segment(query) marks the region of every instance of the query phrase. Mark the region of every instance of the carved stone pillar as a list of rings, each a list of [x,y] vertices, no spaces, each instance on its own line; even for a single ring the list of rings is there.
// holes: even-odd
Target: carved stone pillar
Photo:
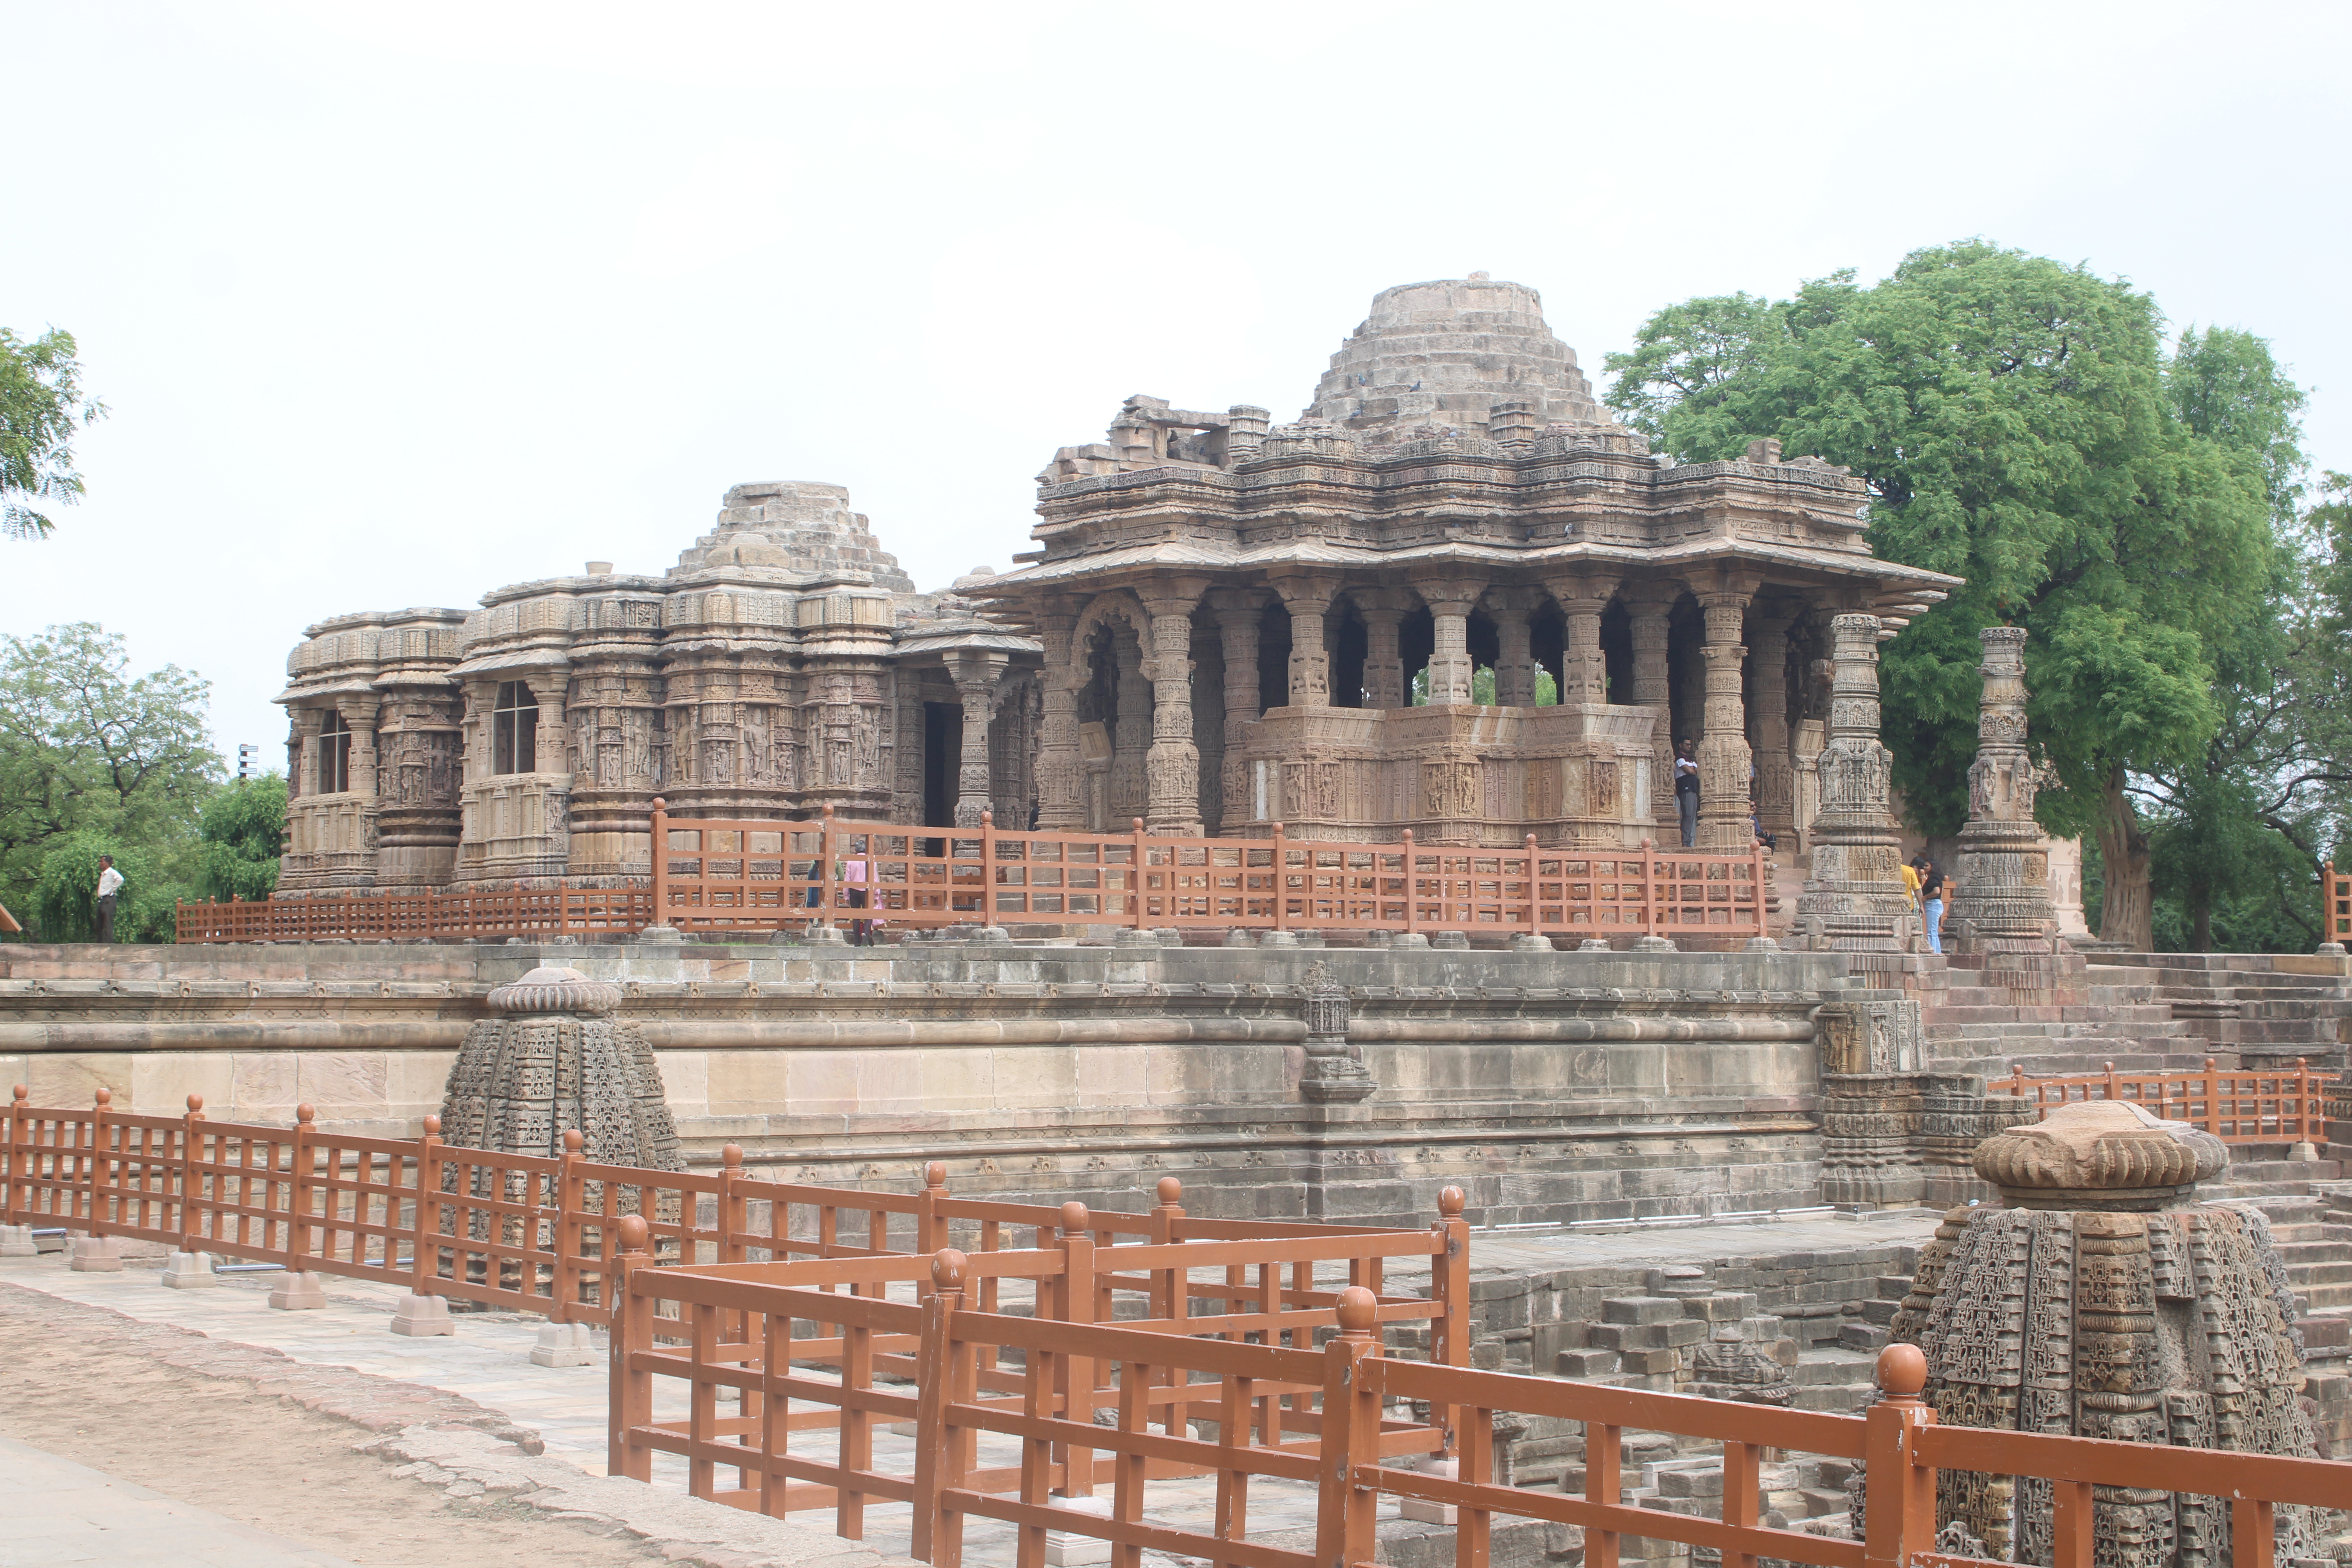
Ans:
[[[1039,826],[1049,831],[1076,831],[1086,823],[1082,762],[1076,714],[1077,691],[1084,683],[1084,672],[1073,667],[1076,608],[1057,602],[1043,611],[1039,623],[1044,656],[1042,715],[1039,763]]]
[[[300,708],[293,710],[295,742],[291,748],[298,759],[298,788],[296,797],[315,795],[320,793],[320,737],[324,718],[324,710],[313,708]]]
[[[1786,673],[1787,635],[1791,617],[1782,613],[1751,617],[1755,702],[1755,732],[1758,813],[1760,825],[1792,850],[1795,827],[1793,768],[1790,752]]]
[[[964,650],[958,653],[950,668],[962,705],[963,720],[954,826],[979,828],[982,814],[992,808],[992,798],[989,731],[996,687],[1004,671],[1007,657],[1001,652]]]
[[[1433,583],[1423,586],[1421,591],[1433,616],[1433,651],[1428,668],[1428,704],[1467,704],[1471,700],[1474,668],[1466,648],[1466,620],[1484,586],[1470,583]]]
[[[1255,589],[1219,589],[1208,596],[1218,624],[1224,676],[1223,709],[1223,809],[1218,833],[1234,836],[1254,817],[1249,761],[1245,754],[1249,730],[1260,718],[1259,638],[1265,595]]]
[[[1749,802],[1751,755],[1746,734],[1743,666],[1747,651],[1740,639],[1750,593],[1742,588],[1707,592],[1699,596],[1705,617],[1706,695],[1704,729],[1697,748],[1701,788],[1698,847],[1718,851],[1744,850],[1753,842]]]
[[[1601,621],[1618,583],[1612,575],[1589,575],[1553,580],[1546,585],[1562,608],[1566,624],[1559,700],[1562,704],[1599,704],[1607,702],[1606,660],[1601,645]],[[1637,703],[1641,679],[1636,666]],[[1661,638],[1660,661],[1663,670],[1663,642]]]
[[[1206,586],[1205,580],[1179,578],[1154,585],[1165,590],[1144,600],[1150,617],[1153,710],[1152,738],[1147,763],[1148,790],[1147,826],[1151,833],[1171,837],[1199,837],[1203,829],[1200,804],[1199,752],[1194,741],[1192,694],[1192,614]]]
[[[1634,703],[1653,711],[1649,811],[1654,824],[1674,823],[1676,814],[1673,785],[1674,741],[1671,727],[1669,622],[1671,607],[1678,595],[1678,584],[1648,581],[1630,585],[1622,593],[1629,608]]]
[[[1405,611],[1391,591],[1361,590],[1351,594],[1366,626],[1367,649],[1364,669],[1364,682],[1370,707],[1381,710],[1397,709],[1407,705],[1405,683],[1400,650],[1400,627]]]
[[[1877,668],[1878,617],[1850,613],[1832,619],[1832,685],[1827,743],[1817,763],[1822,801],[1812,826],[1812,872],[1799,900],[1797,929],[1806,944],[1819,950],[1895,952],[1909,910],[1900,874],[1899,837],[1890,812],[1890,755],[1879,740],[1881,712]]]
[[[372,802],[377,796],[378,750],[377,746],[378,704],[371,702],[355,703],[345,701],[339,708],[351,731],[348,787],[351,792]]]
[[[1139,635],[1123,635],[1114,638],[1117,676],[1113,754],[1108,780],[1109,811],[1108,831],[1123,830],[1132,817],[1143,815],[1148,805],[1148,760],[1151,733],[1149,715],[1151,703],[1151,684],[1143,672],[1143,652]]]
[[[1329,706],[1328,678],[1328,652],[1326,638],[1326,616],[1336,595],[1336,586],[1324,579],[1289,576],[1274,584],[1289,610],[1291,637],[1288,673],[1287,703],[1293,708],[1322,708]]]
[[[1505,707],[1527,707],[1534,704],[1535,666],[1531,652],[1531,632],[1528,616],[1536,602],[1533,593],[1524,588],[1509,587],[1490,590],[1485,599],[1496,623],[1498,648],[1496,676],[1496,703]]]
[[[1979,752],[1969,771],[1970,816],[1959,837],[1949,918],[1962,952],[2052,952],[2056,926],[2046,842],[2034,821],[2035,771],[2027,752],[2026,691],[2022,668],[2023,627],[1987,626],[1979,634],[1983,652]]]
[[[891,821],[908,825],[920,825],[924,805],[923,776],[924,710],[919,672],[904,666],[895,666],[890,676],[895,731],[893,797]]]
[[[535,740],[535,773],[570,773],[570,728],[567,703],[570,683],[569,670],[532,673],[526,680],[539,706]]]

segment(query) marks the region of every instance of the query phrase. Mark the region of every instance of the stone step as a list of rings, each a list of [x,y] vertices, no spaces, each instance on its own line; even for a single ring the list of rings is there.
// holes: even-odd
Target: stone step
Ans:
[[[1867,1383],[1846,1385],[1818,1387],[1798,1387],[1793,1406],[1798,1409],[1836,1414],[1853,1414],[1862,1409],[1873,1390]]]

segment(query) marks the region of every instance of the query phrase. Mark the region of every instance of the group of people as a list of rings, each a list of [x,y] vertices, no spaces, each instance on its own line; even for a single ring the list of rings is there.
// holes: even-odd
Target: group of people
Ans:
[[[1922,853],[1915,856],[1903,868],[1907,896],[1913,908],[1922,913],[1930,952],[1941,953],[1940,927],[1946,903],[1944,875],[1932,858]]]

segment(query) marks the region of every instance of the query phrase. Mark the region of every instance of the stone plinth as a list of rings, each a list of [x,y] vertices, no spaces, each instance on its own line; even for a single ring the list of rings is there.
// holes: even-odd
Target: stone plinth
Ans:
[[[601,1163],[682,1170],[683,1163],[659,1070],[642,1030],[634,1021],[611,1017],[621,1002],[621,988],[569,968],[542,966],[488,993],[487,1005],[502,1015],[473,1025],[450,1075],[440,1123],[446,1142],[462,1146],[551,1157],[562,1154],[564,1131],[582,1131],[588,1156]]]

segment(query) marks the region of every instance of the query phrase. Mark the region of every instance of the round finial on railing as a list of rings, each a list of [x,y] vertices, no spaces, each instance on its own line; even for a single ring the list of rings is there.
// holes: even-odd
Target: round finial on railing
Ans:
[[[1402,841],[1408,848],[1413,843],[1414,837],[1413,830],[1408,827],[1402,831]]]
[[[924,1169],[925,1186],[929,1189],[944,1189],[947,1184],[947,1167],[943,1162],[934,1161],[927,1163]]]
[[[1061,1230],[1066,1237],[1082,1234],[1089,1228],[1089,1212],[1087,1205],[1075,1199],[1061,1206]]]
[[[955,1248],[942,1248],[935,1254],[931,1265],[931,1274],[935,1289],[941,1292],[952,1291],[961,1292],[964,1283],[964,1271],[968,1260],[964,1253]]]
[[[94,1091],[94,1102],[97,1107],[103,1108],[109,1105],[111,1100],[110,1089],[100,1087]]]
[[[1438,1206],[1441,1215],[1447,1220],[1459,1219],[1464,1212],[1466,1200],[1465,1193],[1458,1187],[1449,1185],[1442,1190],[1438,1197]]]
[[[667,808],[667,803],[665,798],[660,796],[655,796],[651,803],[651,810],[657,812],[665,812]]]
[[[1339,1292],[1336,1311],[1339,1329],[1347,1337],[1359,1339],[1369,1338],[1376,1326],[1378,1301],[1373,1292],[1361,1287],[1349,1287]]]
[[[993,815],[992,808],[983,807],[981,813],[981,826],[985,827],[990,827],[993,826]]]
[[[2103,1063],[2103,1067],[2105,1071],[2109,1074],[2113,1074],[2115,1070],[2115,1064],[2110,1060]]]
[[[16,1101],[21,1102],[28,1099],[29,1094],[28,1086],[22,1084],[13,1086],[13,1099]]]
[[[1135,816],[1131,819],[1131,831],[1136,834],[1142,834],[1145,828],[1145,819],[1140,816]]]
[[[314,1121],[316,1114],[314,1107],[308,1103],[298,1104],[297,1112],[298,1124],[308,1125]]]
[[[616,1228],[619,1244],[624,1253],[640,1254],[646,1251],[649,1235],[648,1226],[641,1215],[630,1215],[621,1218]]]
[[[1924,1388],[1927,1374],[1927,1363],[1924,1352],[1916,1344],[1897,1343],[1885,1346],[1875,1363],[1875,1381],[1880,1391],[1892,1397],[1906,1398],[1917,1395]]]
[[[191,1113],[200,1113],[204,1107],[204,1098],[199,1094],[191,1093],[185,1098],[186,1110]]]
[[[1183,1189],[1181,1180],[1174,1176],[1164,1176],[1158,1181],[1156,1188],[1159,1202],[1164,1206],[1176,1206],[1181,1204]]]
[[[2204,1068],[2208,1072],[2214,1070],[2216,1064],[2216,1058],[2212,1057],[2207,1057],[2204,1060]]]
[[[829,804],[822,807],[820,815],[821,820],[829,823],[835,818],[835,807]]]
[[[722,1165],[731,1171],[740,1170],[743,1160],[743,1151],[740,1145],[731,1142],[722,1146],[721,1154]]]
[[[427,1115],[423,1121],[423,1131],[425,1136],[436,1138],[440,1135],[442,1128],[441,1119],[436,1115]]]
[[[581,1154],[584,1149],[584,1133],[576,1128],[564,1131],[562,1136],[562,1142],[564,1152],[568,1154]]]

